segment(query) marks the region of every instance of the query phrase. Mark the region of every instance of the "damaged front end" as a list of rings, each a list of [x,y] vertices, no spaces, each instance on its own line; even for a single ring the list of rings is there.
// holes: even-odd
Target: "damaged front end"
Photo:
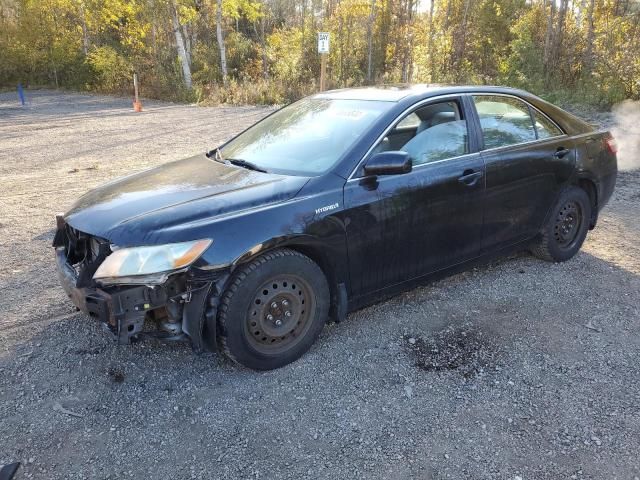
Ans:
[[[106,281],[94,278],[99,268],[114,251],[108,241],[77,230],[65,222],[63,216],[57,216],[57,231],[53,242],[56,252],[57,271],[62,286],[76,307],[87,314],[100,320],[107,331],[111,333],[119,344],[127,344],[136,339],[151,337],[167,341],[190,340],[195,351],[216,350],[216,318],[218,301],[228,274],[223,271],[211,271],[191,266],[153,276],[143,277],[123,277],[115,281]]]

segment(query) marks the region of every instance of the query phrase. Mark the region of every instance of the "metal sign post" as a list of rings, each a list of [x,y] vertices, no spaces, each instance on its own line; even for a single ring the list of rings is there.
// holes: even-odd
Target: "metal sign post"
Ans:
[[[321,57],[320,86],[320,91],[324,91],[326,87],[326,71],[327,59],[329,52],[329,42],[330,36],[328,32],[318,32],[318,52]]]

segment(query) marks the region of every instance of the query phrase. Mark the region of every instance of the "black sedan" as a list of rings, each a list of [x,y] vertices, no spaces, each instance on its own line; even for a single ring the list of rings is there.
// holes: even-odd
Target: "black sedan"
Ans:
[[[77,308],[100,319],[120,344],[145,337],[190,341],[196,352],[219,349],[235,361],[255,369],[273,369],[294,361],[310,348],[328,320],[340,321],[351,311],[434,278],[513,250],[528,249],[544,260],[560,262],[574,257],[612,194],[617,172],[615,145],[608,132],[600,132],[570,114],[524,91],[494,87],[449,87],[405,86],[338,90],[315,95],[280,109],[213,151],[113,181],[82,196],[67,214],[58,216],[54,244],[61,283]]]

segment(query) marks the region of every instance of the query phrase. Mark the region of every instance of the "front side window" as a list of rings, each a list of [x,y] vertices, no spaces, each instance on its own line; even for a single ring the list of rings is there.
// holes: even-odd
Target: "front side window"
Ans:
[[[411,157],[414,165],[418,165],[446,159],[469,153],[469,147],[467,125],[465,120],[462,116],[462,111],[457,101],[447,101],[434,103],[420,108],[404,117],[373,150],[374,153],[385,151],[406,151]]]
[[[488,149],[523,143],[536,140],[536,133],[527,104],[515,98],[510,97],[487,95],[478,95],[473,98],[479,118],[484,140],[484,148]]]
[[[219,151],[223,160],[238,160],[249,162],[259,168],[272,172],[299,175],[316,175],[328,170],[363,136],[374,121],[393,106],[392,102],[320,98],[306,98],[282,109],[258,123],[229,142]]]

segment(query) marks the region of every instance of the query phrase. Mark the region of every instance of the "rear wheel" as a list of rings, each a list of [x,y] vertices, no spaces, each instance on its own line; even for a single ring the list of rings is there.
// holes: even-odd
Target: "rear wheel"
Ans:
[[[539,238],[532,248],[532,253],[542,259],[549,261],[562,262],[570,259],[579,251],[587,235],[591,213],[590,199],[585,191],[572,185],[562,191],[543,229]]]
[[[218,317],[221,346],[226,355],[236,362],[253,369],[266,370],[277,368],[296,360],[309,349],[318,336],[327,320],[329,308],[329,287],[322,271],[311,259],[293,250],[283,249],[264,254],[240,268],[234,275],[222,299]]]

